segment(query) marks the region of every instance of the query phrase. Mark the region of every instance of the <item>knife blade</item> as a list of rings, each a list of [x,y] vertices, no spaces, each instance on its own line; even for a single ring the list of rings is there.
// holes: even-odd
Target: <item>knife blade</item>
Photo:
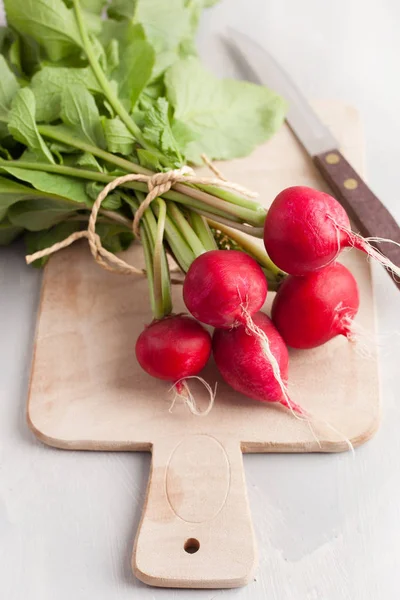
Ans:
[[[385,240],[392,240],[395,244],[386,242],[380,243],[371,240],[371,244],[395,265],[400,266],[400,229],[395,219],[340,152],[338,143],[330,131],[320,120],[296,85],[268,51],[244,34],[229,28],[229,37],[226,42],[244,79],[267,86],[285,98],[288,103],[287,123],[312,159],[316,167],[332,190],[335,196],[344,207],[361,235],[367,238],[381,238]],[[398,288],[400,289],[400,281],[394,280]]]
[[[339,145],[329,130],[320,120],[311,108],[305,98],[295,84],[269,53],[262,47],[245,35],[234,30],[230,29],[228,42],[244,75],[247,67],[247,78],[256,83],[267,85],[272,90],[284,97],[288,104],[288,109],[286,120],[296,136],[311,156],[327,151]]]

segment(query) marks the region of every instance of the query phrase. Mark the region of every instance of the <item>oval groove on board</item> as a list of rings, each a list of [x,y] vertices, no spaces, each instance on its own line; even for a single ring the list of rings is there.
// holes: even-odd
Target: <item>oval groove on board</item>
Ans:
[[[201,523],[213,519],[223,507],[226,501],[230,484],[230,463],[226,452],[221,443],[211,436],[199,434],[188,436],[182,440],[172,453],[166,473],[166,493],[170,506],[177,516],[186,522]]]

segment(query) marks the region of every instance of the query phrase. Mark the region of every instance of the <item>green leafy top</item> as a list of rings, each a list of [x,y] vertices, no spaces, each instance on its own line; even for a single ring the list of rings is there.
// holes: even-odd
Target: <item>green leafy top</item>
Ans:
[[[248,83],[230,80],[218,80],[204,69],[196,56],[193,41],[200,14],[204,7],[214,4],[215,0],[90,0],[5,0],[7,19],[22,41],[35,40],[40,48],[41,61],[29,84],[35,99],[35,118],[37,123],[55,123],[61,120],[81,135],[86,142],[116,152],[114,131],[117,126],[131,139],[124,141],[121,153],[134,152],[132,142],[136,141],[147,154],[139,153],[137,160],[154,156],[154,167],[163,164],[165,169],[188,161],[199,163],[203,151],[212,159],[227,159],[248,154],[258,144],[273,134],[283,121],[286,104],[277,95],[265,88]],[[2,56],[0,62],[0,119],[7,120],[11,100],[18,91],[19,82]],[[35,137],[33,149],[51,161],[51,157],[30,122],[31,136],[15,131],[15,115],[11,126],[17,140],[29,146]],[[108,15],[99,32],[93,20],[99,18],[106,6]],[[106,136],[101,125],[101,117],[108,117],[115,125],[105,124]],[[24,61],[16,61],[22,68]]]
[[[94,199],[101,188],[116,176],[128,172],[141,173],[178,168],[188,162],[199,163],[201,154],[206,153],[210,159],[228,159],[248,154],[258,144],[269,138],[282,123],[285,111],[284,101],[266,88],[243,82],[217,79],[205,70],[197,56],[194,40],[201,11],[216,0],[38,0],[4,0],[9,29],[0,32],[0,244],[11,240],[24,229],[36,233],[29,236],[30,248],[58,238],[63,232],[84,226]],[[193,208],[202,214],[223,217],[224,221],[261,227],[265,212],[250,201],[223,190],[198,189],[185,185],[182,192],[171,191],[166,198]],[[121,249],[132,237],[128,224],[146,186],[132,183],[128,191],[116,191],[107,201],[99,233],[110,248]],[[185,240],[185,218],[177,216],[177,208],[163,207],[167,240],[179,264],[187,266],[193,254]],[[208,233],[199,220],[193,217],[193,222],[206,241]],[[152,239],[153,221],[146,223],[148,239]]]

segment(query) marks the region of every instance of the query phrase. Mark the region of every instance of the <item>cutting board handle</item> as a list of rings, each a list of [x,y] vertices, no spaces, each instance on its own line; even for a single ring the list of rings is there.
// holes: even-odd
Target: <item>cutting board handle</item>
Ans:
[[[239,443],[228,440],[222,440],[206,434],[197,434],[178,437],[167,437],[154,444],[152,452],[152,463],[143,515],[136,538],[132,561],[134,573],[142,581],[153,586],[195,588],[232,588],[244,585],[251,579],[256,565],[256,550],[244,476],[242,451]]]

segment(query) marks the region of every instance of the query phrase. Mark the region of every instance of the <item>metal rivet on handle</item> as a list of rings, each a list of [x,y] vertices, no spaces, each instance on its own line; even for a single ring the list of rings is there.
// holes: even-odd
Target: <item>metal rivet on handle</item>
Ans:
[[[353,178],[349,178],[344,181],[344,187],[349,190],[353,190],[357,188],[358,186],[358,182]]]
[[[340,161],[340,157],[338,154],[334,153],[330,153],[326,155],[325,159],[328,164],[336,164]]]

